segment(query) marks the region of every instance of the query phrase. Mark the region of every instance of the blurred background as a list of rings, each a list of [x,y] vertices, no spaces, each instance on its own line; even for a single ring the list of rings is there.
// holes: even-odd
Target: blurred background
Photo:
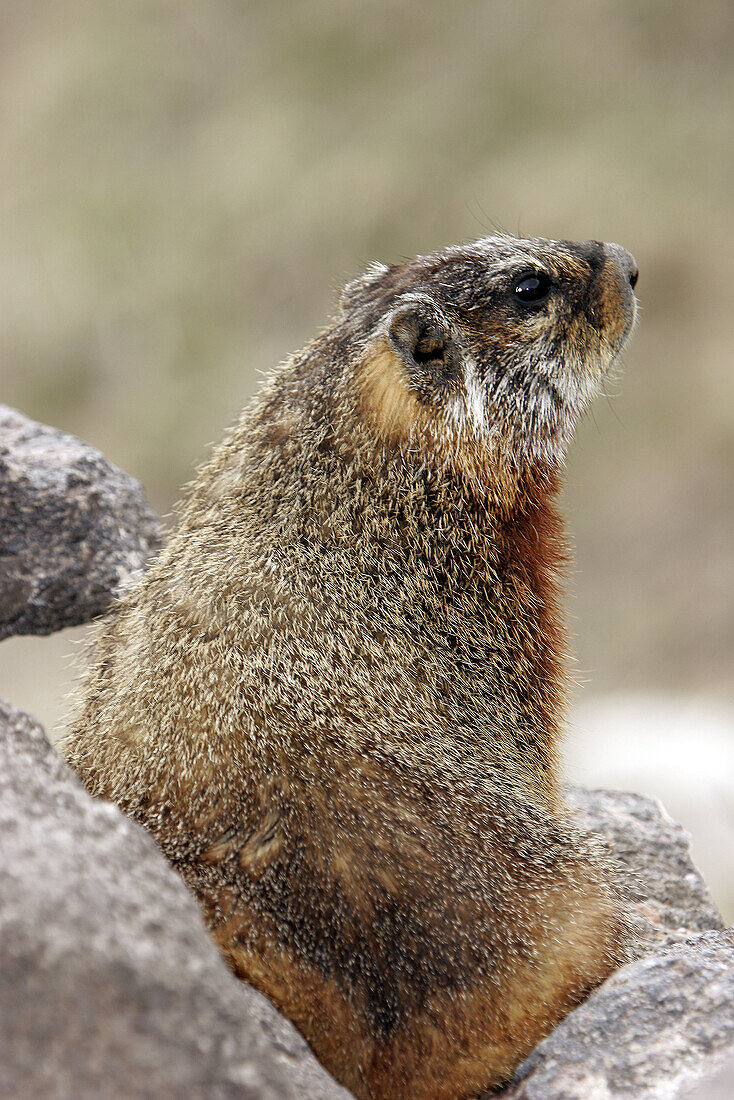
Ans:
[[[3,0],[0,14],[0,400],[86,439],[143,482],[153,505],[165,514],[211,443],[257,388],[262,372],[310,338],[329,318],[339,286],[374,258],[389,262],[501,229],[523,235],[616,240],[633,250],[640,267],[641,320],[621,377],[583,423],[569,458],[565,504],[577,555],[568,583],[579,682],[568,738],[568,771],[586,784],[623,786],[659,796],[693,834],[694,850],[719,903],[734,920],[734,133],[734,6],[730,0],[644,0],[443,2],[439,0],[267,0]],[[81,630],[46,639],[12,639],[0,645],[0,694],[37,714],[57,735]]]

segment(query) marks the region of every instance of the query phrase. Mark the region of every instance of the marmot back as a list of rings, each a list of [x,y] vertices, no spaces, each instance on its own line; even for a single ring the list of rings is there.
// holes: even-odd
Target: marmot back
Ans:
[[[341,314],[319,338],[281,367],[201,471],[189,493],[178,529],[141,585],[121,602],[101,629],[80,712],[62,748],[92,793],[111,799],[148,828],[199,898],[213,934],[236,973],[262,990],[295,1022],[326,1066],[361,1099],[454,1100],[499,1085],[566,1012],[624,957],[624,922],[611,868],[568,821],[560,802],[556,744],[563,716],[565,639],[557,597],[557,575],[567,551],[553,500],[573,426],[625,342],[634,320],[635,262],[620,246],[497,237],[388,268],[377,264],[344,291]]]

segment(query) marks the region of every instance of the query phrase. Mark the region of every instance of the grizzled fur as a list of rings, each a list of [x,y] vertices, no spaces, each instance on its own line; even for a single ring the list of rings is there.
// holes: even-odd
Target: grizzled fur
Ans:
[[[178,530],[140,587],[123,600],[101,630],[81,709],[63,749],[92,793],[111,799],[148,827],[201,900],[210,927],[235,972],[264,991],[296,1023],[327,1067],[359,1097],[431,1100],[470,1097],[505,1080],[534,1045],[624,958],[624,923],[614,875],[590,841],[575,832],[560,803],[556,744],[563,711],[565,639],[555,588],[565,546],[553,500],[572,427],[622,346],[634,321],[634,262],[619,246],[498,237],[388,268],[377,264],[344,291],[341,316],[319,338],[280,368],[199,474],[187,498]],[[547,275],[548,296],[524,303],[514,288],[526,273]]]

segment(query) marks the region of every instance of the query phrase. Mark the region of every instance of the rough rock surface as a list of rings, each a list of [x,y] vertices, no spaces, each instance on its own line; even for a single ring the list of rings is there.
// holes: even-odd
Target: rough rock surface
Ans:
[[[0,405],[0,639],[13,634],[45,634],[87,621],[105,611],[116,593],[131,580],[160,545],[160,526],[135,480],[106,461],[98,451],[70,435],[35,422],[6,407]]]
[[[516,1075],[516,1083],[504,1092],[503,1100],[669,1100],[691,1095],[693,1084],[734,1054],[734,931],[702,933],[623,968],[614,975],[535,1049]]]
[[[349,1096],[325,1073],[296,1032],[264,998],[231,976],[203,927],[197,904],[146,833],[109,804],[92,800],[47,742],[43,731],[29,716],[0,703],[0,1095],[14,1100],[179,1097],[189,1100],[297,1100],[345,1100]]]
[[[639,928],[640,947],[648,950],[682,941],[695,932],[724,929],[723,921],[700,874],[691,860],[688,833],[668,815],[659,801],[628,792],[569,788],[566,796],[580,826],[603,840],[613,855],[631,875],[630,884],[631,900],[646,923]]]

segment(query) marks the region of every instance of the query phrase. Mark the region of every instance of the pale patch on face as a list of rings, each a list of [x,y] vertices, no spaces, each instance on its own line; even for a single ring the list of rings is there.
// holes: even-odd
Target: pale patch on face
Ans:
[[[590,374],[578,375],[565,358],[562,362],[540,362],[535,369],[535,376],[529,384],[526,406],[519,410],[513,433],[518,451],[531,459],[539,459],[546,465],[555,466],[563,462],[577,422],[596,391],[597,385]]]
[[[462,389],[448,404],[446,410],[448,423],[460,434],[464,432],[481,440],[485,439],[489,433],[489,421],[486,389],[479,379],[475,364],[467,358],[464,364],[464,377]]]
[[[558,465],[562,463],[578,422],[602,387],[604,378],[609,374],[626,339],[620,340],[615,332],[610,340],[606,334],[576,328],[575,334],[568,339],[561,355],[547,354],[542,335],[535,343],[534,350],[527,349],[527,379],[522,397],[515,396],[515,414],[510,427],[518,453],[531,459],[538,459],[548,465]],[[512,409],[513,401],[508,392],[514,383],[511,369],[504,387],[501,380],[497,385],[497,393],[502,395],[503,387],[507,389],[505,410]]]
[[[377,342],[364,358],[359,375],[362,404],[373,427],[384,440],[397,442],[409,439],[426,418],[417,396],[411,389],[405,377],[402,364],[385,339]]]
[[[588,340],[584,340],[584,353],[577,352],[570,341],[561,356],[548,351],[546,336],[549,327],[547,319],[538,317],[534,341],[525,340],[521,360],[514,366],[510,363],[493,377],[483,379],[475,361],[469,355],[464,358],[462,387],[445,403],[442,420],[455,447],[467,440],[484,452],[488,463],[539,460],[548,465],[558,465],[563,459],[577,422],[599,389],[601,380],[615,357],[613,349],[602,339],[595,353],[589,350]]]

